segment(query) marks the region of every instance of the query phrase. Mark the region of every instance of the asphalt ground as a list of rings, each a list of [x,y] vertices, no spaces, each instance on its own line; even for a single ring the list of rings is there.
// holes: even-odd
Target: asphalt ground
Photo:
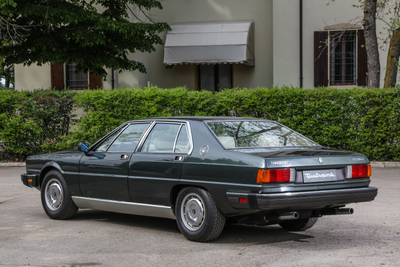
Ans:
[[[174,266],[354,266],[400,266],[400,168],[373,168],[371,185],[379,188],[377,199],[371,202],[348,205],[356,210],[353,215],[328,216],[321,217],[314,227],[304,232],[288,232],[277,226],[261,226],[228,225],[217,240],[209,243],[198,243],[189,241],[181,235],[174,220],[120,214],[90,210],[80,210],[75,218],[63,221],[53,220],[47,217],[42,208],[39,191],[25,186],[21,183],[20,174],[26,171],[24,167],[0,167],[0,266]]]

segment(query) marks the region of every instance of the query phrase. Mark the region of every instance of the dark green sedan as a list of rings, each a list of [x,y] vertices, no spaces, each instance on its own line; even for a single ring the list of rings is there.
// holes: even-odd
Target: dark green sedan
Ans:
[[[319,217],[326,215],[353,214],[353,209],[344,206],[350,203],[372,201],[377,194],[377,188],[370,187],[371,166],[366,156],[355,152],[326,148],[277,122],[259,119],[226,117],[174,117],[170,118],[153,118],[126,122],[92,145],[81,143],[78,149],[28,157],[26,163],[27,173],[20,176],[26,186],[38,188],[41,192],[42,205],[47,215],[53,219],[67,219],[75,216],[79,208],[88,208],[123,213],[176,219],[179,229],[187,239],[195,241],[209,241],[217,238],[227,222],[260,225],[278,224],[285,229],[292,231],[306,230],[314,225]]]

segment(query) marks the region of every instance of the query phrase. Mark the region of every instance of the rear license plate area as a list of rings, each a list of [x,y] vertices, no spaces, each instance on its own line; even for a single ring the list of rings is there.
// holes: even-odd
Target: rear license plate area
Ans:
[[[307,171],[303,171],[303,177],[304,183],[326,182],[333,181],[337,181],[338,179],[338,177],[335,169],[332,169],[328,170],[323,170]]]

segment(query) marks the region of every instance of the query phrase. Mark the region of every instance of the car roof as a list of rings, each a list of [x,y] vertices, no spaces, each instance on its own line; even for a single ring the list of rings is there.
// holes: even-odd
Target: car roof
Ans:
[[[138,121],[147,120],[145,121],[152,120],[162,120],[175,121],[173,120],[182,121],[233,121],[231,120],[240,121],[254,121],[265,120],[263,119],[252,118],[244,117],[234,117],[204,116],[175,116],[173,117],[160,117],[141,119],[135,120],[133,121]]]

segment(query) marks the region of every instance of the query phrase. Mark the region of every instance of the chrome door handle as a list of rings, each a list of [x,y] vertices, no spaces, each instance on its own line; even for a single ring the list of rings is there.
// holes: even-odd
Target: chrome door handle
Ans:
[[[175,161],[183,161],[184,157],[182,156],[176,156],[175,159]]]
[[[125,154],[121,154],[120,158],[121,160],[125,160],[129,158],[129,155]]]

